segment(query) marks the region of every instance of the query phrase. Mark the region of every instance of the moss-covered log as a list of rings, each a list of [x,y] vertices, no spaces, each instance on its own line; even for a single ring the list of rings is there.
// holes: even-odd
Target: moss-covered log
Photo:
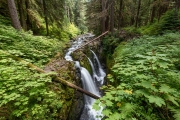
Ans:
[[[103,33],[92,40],[91,40],[88,42],[82,45],[73,51],[73,52],[82,48],[90,43],[91,43],[103,36],[107,34],[109,31],[107,31]]]
[[[77,90],[95,99],[99,99],[100,97],[93,94],[92,93],[85,90],[67,81],[59,77],[57,77],[57,76],[53,74],[53,76],[51,73],[50,76],[54,79],[51,81],[61,83],[72,88]],[[39,72],[40,73],[48,73],[46,72],[42,69],[34,65],[33,64],[26,61],[16,56],[10,54],[4,51],[0,51],[1,52],[9,56],[15,60],[16,60],[22,63],[23,64],[27,65],[27,67],[31,68]]]

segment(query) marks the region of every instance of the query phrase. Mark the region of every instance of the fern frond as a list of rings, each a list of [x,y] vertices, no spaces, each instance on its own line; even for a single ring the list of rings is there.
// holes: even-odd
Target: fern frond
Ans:
[[[123,104],[121,108],[120,106],[121,114],[120,115],[121,119],[129,118],[129,117],[132,113],[136,112],[137,107],[136,104],[126,103],[124,105]]]
[[[175,114],[173,116],[175,120],[180,120],[180,109],[176,109],[171,107],[170,110],[170,111]]]

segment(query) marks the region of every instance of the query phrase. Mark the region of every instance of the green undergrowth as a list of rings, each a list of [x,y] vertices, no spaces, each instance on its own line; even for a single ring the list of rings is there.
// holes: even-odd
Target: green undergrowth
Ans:
[[[127,27],[122,29],[126,31],[126,34],[133,35],[137,34],[144,35],[160,35],[171,32],[179,31],[180,29],[180,16],[179,18],[180,14],[180,10],[179,12],[174,9],[170,10],[169,10],[163,14],[159,20],[156,19],[152,22],[154,23],[148,23],[147,25],[138,27],[139,28],[135,28],[134,26]]]
[[[10,26],[9,22],[5,18],[1,18],[0,21],[0,119],[4,120],[5,119],[14,119],[12,120],[19,119],[17,120],[25,119],[32,120],[32,119],[36,120],[57,119],[62,119],[60,113],[64,110],[60,109],[65,105],[67,106],[65,102],[66,97],[65,95],[68,90],[62,89],[66,87],[64,87],[59,84],[54,84],[48,74],[42,74],[38,73],[34,70],[27,67],[27,65],[13,59],[11,55],[19,57],[28,62],[32,63],[41,68],[58,52],[62,53],[62,49],[66,42],[55,39],[50,39],[46,37],[38,36],[33,36],[31,32],[16,31],[15,29]]]
[[[72,23],[64,23],[62,29],[60,29],[59,30],[58,25],[54,24],[50,26],[50,36],[53,37],[54,37],[67,42],[68,41],[71,39],[73,39],[79,34],[80,34],[81,31]]]
[[[156,35],[163,34],[167,32],[174,32],[179,30],[180,22],[180,18],[178,16],[180,15],[180,11],[179,13],[174,9],[168,11],[163,15],[162,15],[161,19],[159,21],[157,20],[152,24],[148,26],[143,28],[142,26],[141,31],[142,34],[151,35]]]
[[[116,49],[113,55],[115,63],[111,69],[111,74],[107,77],[109,85],[102,87],[105,91],[105,96],[96,101],[96,103],[94,106],[95,109],[99,109],[99,104],[104,107],[103,111],[104,119],[109,120],[152,120],[150,119],[159,120],[173,119],[180,120],[180,111],[179,107],[180,103],[180,51],[180,33],[168,33],[161,36],[144,36],[129,41],[125,43],[121,43]]]
[[[42,65],[48,62],[49,59],[54,56],[57,52],[61,52],[63,48],[64,45],[65,47],[65,42],[58,41],[57,39],[48,39],[47,37],[39,36],[33,36],[31,32],[16,31],[16,30],[11,27],[0,25],[0,49],[16,56],[26,59],[31,62],[36,64],[37,65]]]

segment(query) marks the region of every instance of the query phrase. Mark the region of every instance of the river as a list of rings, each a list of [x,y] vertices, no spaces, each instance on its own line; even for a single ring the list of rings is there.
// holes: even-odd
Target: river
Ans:
[[[90,50],[92,54],[93,57],[91,58],[87,57],[88,60],[92,70],[92,74],[90,74],[88,70],[82,66],[81,66],[79,61],[74,61],[71,55],[72,52],[77,49],[84,44],[89,40],[95,36],[89,33],[88,34],[82,35],[79,37],[73,42],[72,43],[71,47],[67,50],[67,52],[65,56],[65,59],[68,61],[73,61],[75,65],[76,69],[77,69],[80,71],[82,84],[84,89],[100,97],[101,97],[101,93],[99,89],[103,84],[104,82],[104,78],[106,75],[106,74],[102,68],[101,64],[97,56],[93,50]],[[80,118],[80,120],[101,120],[101,118],[97,118],[97,116],[103,116],[101,112],[103,110],[95,111],[92,107],[92,106],[95,101],[95,99],[90,97],[86,95],[84,95],[84,109]]]

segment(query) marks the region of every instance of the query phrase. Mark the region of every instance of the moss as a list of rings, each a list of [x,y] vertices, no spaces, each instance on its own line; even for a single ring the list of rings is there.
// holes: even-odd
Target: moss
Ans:
[[[63,103],[63,105],[61,109],[59,114],[61,119],[62,120],[66,120],[68,117],[70,110],[71,107],[73,103],[72,103],[74,96],[74,90],[69,88],[67,88],[66,91],[63,96],[64,96]]]

